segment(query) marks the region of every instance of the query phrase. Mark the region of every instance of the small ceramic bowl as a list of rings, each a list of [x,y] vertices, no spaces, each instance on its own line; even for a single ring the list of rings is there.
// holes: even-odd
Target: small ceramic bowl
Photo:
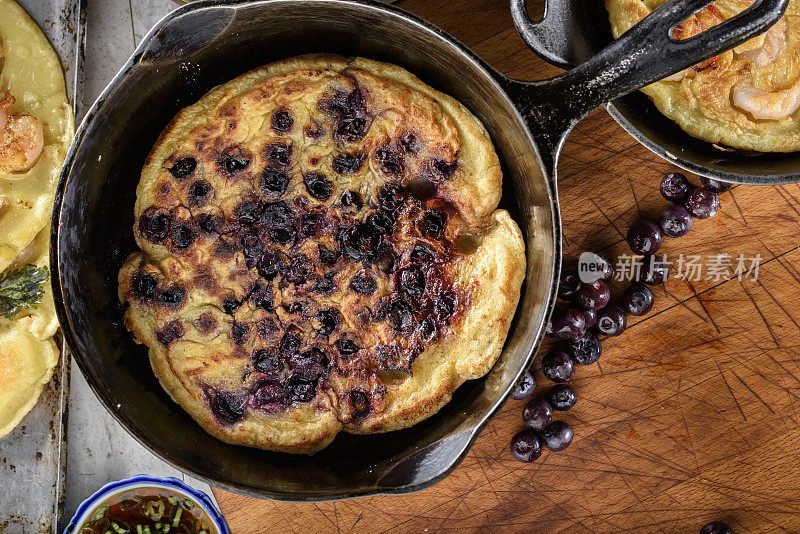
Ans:
[[[192,501],[205,512],[212,524],[215,533],[222,534],[231,534],[227,524],[219,511],[207,495],[192,488],[175,478],[158,478],[145,475],[138,475],[127,479],[108,483],[81,504],[63,534],[71,534],[79,532],[78,527],[82,526],[102,504],[111,498],[123,492],[140,488],[159,488],[175,493]]]

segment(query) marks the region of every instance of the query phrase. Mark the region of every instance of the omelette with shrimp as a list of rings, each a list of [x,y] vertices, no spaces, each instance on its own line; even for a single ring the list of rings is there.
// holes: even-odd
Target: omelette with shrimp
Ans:
[[[0,438],[10,432],[34,405],[51,377],[60,354],[53,338],[58,327],[49,280],[48,259],[51,214],[57,180],[73,133],[73,115],[67,100],[64,78],[58,58],[42,32],[18,4],[11,0],[0,0]]]
[[[790,0],[786,14],[765,33],[733,49],[642,89],[651,98],[658,109],[691,135],[707,141],[735,148],[766,152],[791,152],[800,150],[800,0]],[[734,16],[753,4],[753,0],[717,0],[674,29],[673,36],[678,39],[687,39]],[[666,0],[606,0],[614,38],[618,37]]]
[[[339,432],[376,433],[408,427],[436,413],[464,381],[486,375],[500,355],[518,301],[525,268],[524,245],[520,230],[506,211],[498,208],[502,176],[498,158],[483,125],[457,101],[431,88],[400,67],[361,58],[315,55],[290,59],[259,68],[217,88],[179,114],[164,131],[148,158],[137,189],[134,234],[140,250],[130,255],[118,275],[126,325],[149,350],[150,363],[163,387],[207,432],[227,442],[278,451],[309,454],[326,446]]]

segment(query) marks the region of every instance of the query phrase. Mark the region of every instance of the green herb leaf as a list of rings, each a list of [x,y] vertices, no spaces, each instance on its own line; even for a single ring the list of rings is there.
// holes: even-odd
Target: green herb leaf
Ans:
[[[8,319],[13,318],[21,309],[35,309],[41,301],[45,291],[44,284],[49,279],[49,273],[46,268],[28,264],[21,268],[0,275],[0,315]]]

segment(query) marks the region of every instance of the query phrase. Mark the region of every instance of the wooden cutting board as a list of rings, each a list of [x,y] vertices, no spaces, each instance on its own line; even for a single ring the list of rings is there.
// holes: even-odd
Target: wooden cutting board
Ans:
[[[234,533],[313,532],[614,532],[695,532],[712,519],[726,520],[736,532],[800,532],[800,364],[800,223],[800,190],[797,185],[772,187],[739,186],[721,196],[721,211],[711,220],[697,221],[687,237],[665,240],[663,249],[670,256],[699,254],[705,266],[711,257],[728,252],[735,268],[738,256],[761,257],[758,279],[725,276],[693,281],[671,280],[656,292],[656,308],[643,320],[635,320],[621,337],[605,340],[600,364],[579,368],[573,384],[579,396],[578,404],[562,417],[575,427],[575,442],[562,453],[545,453],[533,465],[513,461],[508,450],[510,437],[521,428],[522,401],[510,401],[483,432],[463,463],[445,480],[426,490],[412,495],[374,497],[328,503],[286,503],[261,501],[218,490],[214,492]],[[567,142],[559,164],[559,184],[567,261],[590,249],[614,257],[629,253],[623,238],[629,225],[642,216],[656,218],[667,204],[657,191],[661,177],[675,169],[635,142],[601,109],[582,121]],[[512,26],[507,0],[402,0],[399,5],[441,26],[506,74],[521,79],[540,79],[558,73],[527,49]],[[537,371],[541,391],[551,384]],[[612,290],[619,296],[624,284]]]

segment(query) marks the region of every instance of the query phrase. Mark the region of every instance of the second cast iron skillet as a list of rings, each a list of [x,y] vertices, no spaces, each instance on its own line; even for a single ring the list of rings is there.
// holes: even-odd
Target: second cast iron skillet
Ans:
[[[167,462],[212,484],[255,496],[296,500],[316,500],[419,490],[444,477],[458,464],[490,417],[495,414],[532,358],[555,300],[562,241],[555,181],[555,162],[566,134],[582,116],[604,103],[718,53],[764,30],[782,14],[788,0],[762,0],[744,14],[694,39],[678,43],[669,39],[668,30],[709,0],[682,0],[666,5],[629,34],[581,66],[555,79],[525,83],[504,77],[442,30],[393,6],[349,0],[220,0],[183,6],[157,24],[90,109],[69,152],[59,185],[53,218],[51,266],[54,295],[65,338],[91,388],[107,408],[134,437]],[[211,88],[268,62],[310,52],[358,55],[398,64],[466,105],[487,127],[502,161],[504,174],[503,205],[511,210],[525,237],[528,265],[521,299],[503,354],[486,377],[465,383],[438,414],[412,428],[380,435],[358,436],[340,434],[331,446],[313,456],[289,455],[230,445],[209,436],[161,389],[148,363],[146,348],[136,344],[124,326],[117,298],[117,272],[128,254],[135,249],[132,232],[135,191],[145,158],[164,127],[180,109],[196,101]]]
[[[691,172],[726,182],[750,184],[780,184],[800,181],[800,152],[786,153],[764,153],[719,147],[690,135],[661,113],[647,96],[638,91],[616,99],[607,105],[608,112],[632,136],[652,151],[670,162]],[[535,22],[529,18],[523,1],[512,2],[512,15],[522,37],[531,48],[546,61],[563,68],[571,68],[582,63],[609,44],[613,39],[607,13],[602,0],[546,0],[544,18]]]

